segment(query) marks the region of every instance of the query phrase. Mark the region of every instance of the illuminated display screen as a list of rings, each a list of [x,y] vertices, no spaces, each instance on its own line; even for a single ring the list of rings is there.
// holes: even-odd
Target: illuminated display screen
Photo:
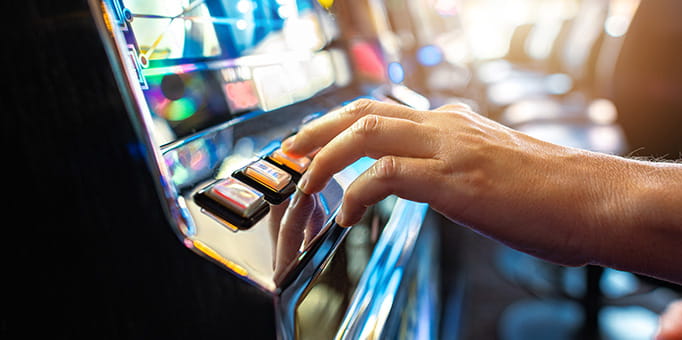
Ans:
[[[302,33],[295,27],[315,25],[309,21],[316,20],[313,11],[313,1],[289,0],[240,0],[234,1],[222,0],[165,0],[161,1],[137,0],[118,1],[116,7],[132,34],[132,39],[137,49],[140,64],[144,67],[155,67],[173,65],[180,63],[216,59],[231,59],[247,55],[290,50],[319,48],[323,42],[321,36],[293,40],[286,36],[293,30]],[[313,29],[308,35],[317,34]],[[308,46],[301,46],[307,42]]]
[[[127,55],[134,66],[147,105],[152,113],[156,129],[167,133],[158,143],[163,144],[228,120],[237,115],[256,110],[269,111],[308,98],[334,82],[334,70],[329,53],[324,50],[331,38],[323,29],[322,15],[328,15],[315,0],[123,0],[112,0],[109,4],[116,25],[111,25],[120,32],[125,41],[117,46]]]

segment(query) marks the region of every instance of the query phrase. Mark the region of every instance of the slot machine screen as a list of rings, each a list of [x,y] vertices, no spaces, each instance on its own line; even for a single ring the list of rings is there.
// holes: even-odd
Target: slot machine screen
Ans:
[[[161,145],[254,111],[269,111],[310,97],[334,82],[332,58],[324,49],[332,38],[322,21],[325,13],[315,1],[311,0],[154,0],[114,0],[109,3],[116,24],[123,37],[119,42],[119,48],[127,52],[136,74],[154,123],[157,143]]]

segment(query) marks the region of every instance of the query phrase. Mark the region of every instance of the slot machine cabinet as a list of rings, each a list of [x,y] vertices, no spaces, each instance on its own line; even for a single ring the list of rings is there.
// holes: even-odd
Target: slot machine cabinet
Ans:
[[[61,4],[31,1],[9,5],[21,19],[9,42],[22,48],[2,51],[12,86],[2,121],[12,166],[7,178],[24,178],[9,185],[13,196],[7,210],[12,225],[7,228],[3,264],[10,274],[6,280],[0,324],[2,339],[21,338],[47,333],[54,338],[125,338],[204,339],[213,338],[296,339],[409,338],[418,333],[435,338],[437,322],[436,234],[427,205],[391,197],[371,208],[361,223],[346,230],[332,223],[345,187],[373,162],[364,158],[338,174],[322,193],[295,202],[289,195],[249,226],[241,228],[196,204],[197,193],[214,181],[231,177],[239,169],[275,151],[280,141],[305,122],[360,97],[393,100],[423,109],[424,99],[408,89],[357,80],[333,17],[314,1],[247,1],[232,3],[213,1],[148,2],[94,0]],[[301,32],[317,32],[306,38]]]

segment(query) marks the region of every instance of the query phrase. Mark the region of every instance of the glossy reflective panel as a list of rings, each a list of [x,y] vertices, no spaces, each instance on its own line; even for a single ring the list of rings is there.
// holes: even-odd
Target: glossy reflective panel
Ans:
[[[202,255],[220,263],[236,274],[264,289],[273,292],[277,291],[289,274],[295,273],[294,269],[306,256],[309,249],[331,224],[332,216],[339,207],[344,189],[334,180],[321,192],[314,195],[295,193],[280,204],[270,206],[269,213],[247,230],[239,230],[196,204],[194,195],[217,179],[228,177],[233,168],[238,168],[255,163],[253,157],[243,157],[234,150],[231,155],[224,157],[223,161],[214,163],[211,177],[177,184],[185,189],[181,193],[180,200],[190,216],[193,225],[184,232],[185,244]],[[219,149],[212,147],[207,141],[222,138],[205,136],[185,145],[171,149],[165,155],[167,159],[183,159],[179,155],[185,153],[184,149],[192,145],[194,154],[203,154],[206,159],[214,159],[218,157],[216,153]],[[188,169],[175,163],[174,172],[193,173],[192,168]],[[227,130],[223,130],[215,134],[220,135]],[[197,143],[203,146],[196,149]],[[186,162],[190,167],[193,162]],[[198,143],[201,139],[205,143]],[[266,148],[263,154],[268,152]]]
[[[296,308],[296,329],[299,339],[330,339],[334,338],[357,288],[358,283],[366,269],[376,243],[391,213],[396,197],[391,197],[374,206],[370,207],[360,222],[350,229],[343,243],[329,261],[327,268],[314,280]]]
[[[228,269],[268,290],[274,291],[284,280],[294,266],[305,257],[306,252],[324,230],[330,226],[329,222],[331,214],[338,206],[342,191],[338,185],[333,184],[320,194],[313,195],[295,194],[282,204],[271,206],[269,214],[264,217],[254,226],[246,231],[232,231],[221,222],[202,212],[190,197],[186,197],[187,206],[197,225],[196,233],[188,237],[191,245],[203,255],[207,255],[223,264],[227,264]],[[328,202],[334,202],[334,206],[329,207]],[[195,247],[197,242],[201,243],[199,247]]]
[[[308,37],[296,41],[291,38],[301,27],[316,28],[316,18],[310,18],[310,11],[313,6],[311,1],[271,0],[251,0],[229,1],[202,0],[146,1],[136,0],[117,1],[117,6],[121,17],[128,22],[141,52],[139,56],[143,66],[166,64],[176,60],[196,60],[204,58],[233,58],[267,52],[300,49],[314,50],[320,48],[324,39],[318,31],[309,31]],[[309,33],[319,33],[313,37]]]
[[[159,133],[156,139],[160,146],[206,128],[212,127],[249,112],[261,110],[269,111],[308,97],[332,84],[334,68],[329,52],[323,50],[330,37],[324,32],[319,9],[312,0],[246,0],[234,1],[200,0],[149,1],[131,0],[110,0],[102,2],[109,11],[109,28],[120,32],[122,40],[117,43],[118,47],[135,69],[136,78]]]

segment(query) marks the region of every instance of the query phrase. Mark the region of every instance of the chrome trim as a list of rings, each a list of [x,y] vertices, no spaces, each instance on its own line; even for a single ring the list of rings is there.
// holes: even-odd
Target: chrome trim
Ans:
[[[391,310],[393,299],[396,294],[405,273],[405,269],[412,253],[428,209],[428,204],[398,199],[396,203],[392,214],[376,246],[372,256],[358,285],[350,306],[347,311],[338,333],[335,339],[376,339],[380,338],[386,321]]]
[[[144,96],[138,83],[136,74],[134,73],[135,67],[127,56],[116,46],[125,46],[125,40],[121,35],[120,31],[114,29],[110,30],[105,21],[105,9],[112,13],[113,9],[105,8],[107,2],[100,0],[88,0],[92,15],[101,37],[105,49],[110,60],[113,74],[117,82],[124,103],[138,137],[142,144],[147,164],[152,176],[159,179],[156,188],[164,202],[163,209],[177,236],[183,238],[182,231],[190,229],[191,222],[186,219],[186,212],[182,210],[176,200],[179,195],[170,179],[170,173],[159,148],[153,138],[153,123],[151,119],[152,115],[147,106],[142,100]]]
[[[275,315],[277,323],[277,327],[278,339],[285,340],[291,340],[296,338],[296,328],[295,323],[296,309],[305,292],[316,277],[325,269],[326,263],[336,251],[348,232],[349,228],[342,228],[335,224],[326,234],[323,240],[320,240],[318,249],[310,260],[304,267],[294,281],[280,294],[275,307],[276,311]]]

